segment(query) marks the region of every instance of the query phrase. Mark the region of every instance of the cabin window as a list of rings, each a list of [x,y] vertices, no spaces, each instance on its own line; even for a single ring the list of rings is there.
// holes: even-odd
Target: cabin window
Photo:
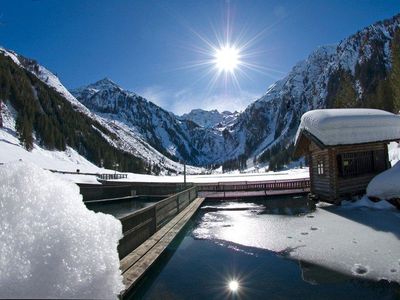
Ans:
[[[344,177],[352,177],[364,174],[381,172],[386,169],[386,158],[384,150],[380,150],[376,151],[368,151],[349,153],[345,153],[337,155],[338,166],[339,176]]]
[[[379,173],[387,169],[387,164],[386,151],[384,150],[378,150],[373,152],[374,164],[374,170]]]
[[[317,174],[320,175],[324,175],[324,164],[322,160],[320,161],[318,161],[317,166]]]

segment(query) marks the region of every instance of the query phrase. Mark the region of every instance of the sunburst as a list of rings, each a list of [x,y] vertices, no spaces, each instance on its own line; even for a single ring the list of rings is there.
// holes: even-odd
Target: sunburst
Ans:
[[[193,36],[197,41],[191,44],[185,44],[184,47],[196,52],[198,59],[177,69],[194,69],[199,75],[196,80],[192,83],[193,86],[201,81],[208,80],[208,83],[204,90],[207,94],[211,94],[213,90],[224,88],[227,94],[232,94],[234,90],[238,91],[242,94],[242,90],[240,84],[243,80],[252,80],[251,74],[257,72],[276,80],[285,73],[270,67],[263,66],[259,61],[266,61],[258,59],[263,55],[268,55],[267,53],[274,49],[261,49],[256,46],[264,37],[271,27],[267,27],[253,34],[249,34],[250,29],[242,24],[242,29],[236,32],[228,8],[225,21],[222,26],[212,26],[214,35],[203,35],[191,27],[187,26]]]
[[[215,57],[214,62],[219,71],[224,72],[228,72],[233,73],[237,67],[239,67],[241,63],[239,50],[235,48],[235,47],[228,44],[223,46],[215,51],[214,56]]]

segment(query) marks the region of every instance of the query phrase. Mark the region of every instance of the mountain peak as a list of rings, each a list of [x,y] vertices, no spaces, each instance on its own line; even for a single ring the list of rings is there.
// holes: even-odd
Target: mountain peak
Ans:
[[[122,88],[108,77],[106,77],[104,78],[99,80],[94,83],[90,84],[86,87],[91,88],[92,88],[100,90],[105,90],[117,88],[122,90]]]
[[[77,88],[70,91],[77,99],[81,98],[84,94],[92,96],[100,92],[100,93],[104,91],[111,92],[125,92],[121,87],[109,78],[105,76],[105,78],[99,80],[95,82],[88,85]],[[127,92],[127,93],[132,94],[134,93],[131,93]]]

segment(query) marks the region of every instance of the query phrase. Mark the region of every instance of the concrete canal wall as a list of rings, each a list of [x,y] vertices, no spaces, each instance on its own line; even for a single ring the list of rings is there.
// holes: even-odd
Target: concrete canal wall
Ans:
[[[123,229],[123,237],[120,241],[118,248],[118,251],[121,259],[123,258],[131,252],[166,224],[189,205],[193,200],[197,198],[197,187],[192,187],[183,191],[173,195],[150,206],[139,210],[125,217],[120,219]]]
[[[149,183],[131,182],[105,181],[100,184],[78,184],[84,201],[96,200],[114,198],[138,195],[163,196],[168,196],[179,192],[193,185],[189,184],[185,185],[182,183]]]

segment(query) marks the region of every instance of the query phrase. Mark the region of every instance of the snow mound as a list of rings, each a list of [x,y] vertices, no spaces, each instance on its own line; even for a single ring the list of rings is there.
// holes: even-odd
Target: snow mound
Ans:
[[[381,199],[386,199],[388,200],[394,198],[400,198],[400,187],[399,183],[400,179],[400,164],[398,161],[393,167],[379,174],[370,181],[367,188],[367,194],[369,197],[373,197]]]
[[[367,196],[365,196],[361,198],[361,199],[354,202],[348,201],[342,201],[342,208],[352,208],[350,209],[356,208],[367,207],[367,208],[383,210],[390,209],[396,209],[393,205],[388,202],[384,200],[383,200],[376,202],[371,201]]]
[[[385,111],[374,109],[321,109],[307,112],[302,116],[300,125],[296,137],[296,143],[300,135],[301,131],[305,130],[309,132],[318,139],[325,145],[355,144],[380,141],[395,140],[400,139],[400,117],[394,114]]]
[[[391,166],[394,166],[399,160],[400,162],[400,144],[396,142],[392,142],[390,143],[389,143],[388,147],[389,161],[391,162]]]
[[[118,242],[122,235],[122,224],[112,216],[90,211],[83,204],[78,186],[59,178],[48,171],[44,171],[35,165],[22,162],[13,162],[0,166],[0,294],[2,298],[100,298],[105,299],[116,298],[123,287],[117,248]]]

